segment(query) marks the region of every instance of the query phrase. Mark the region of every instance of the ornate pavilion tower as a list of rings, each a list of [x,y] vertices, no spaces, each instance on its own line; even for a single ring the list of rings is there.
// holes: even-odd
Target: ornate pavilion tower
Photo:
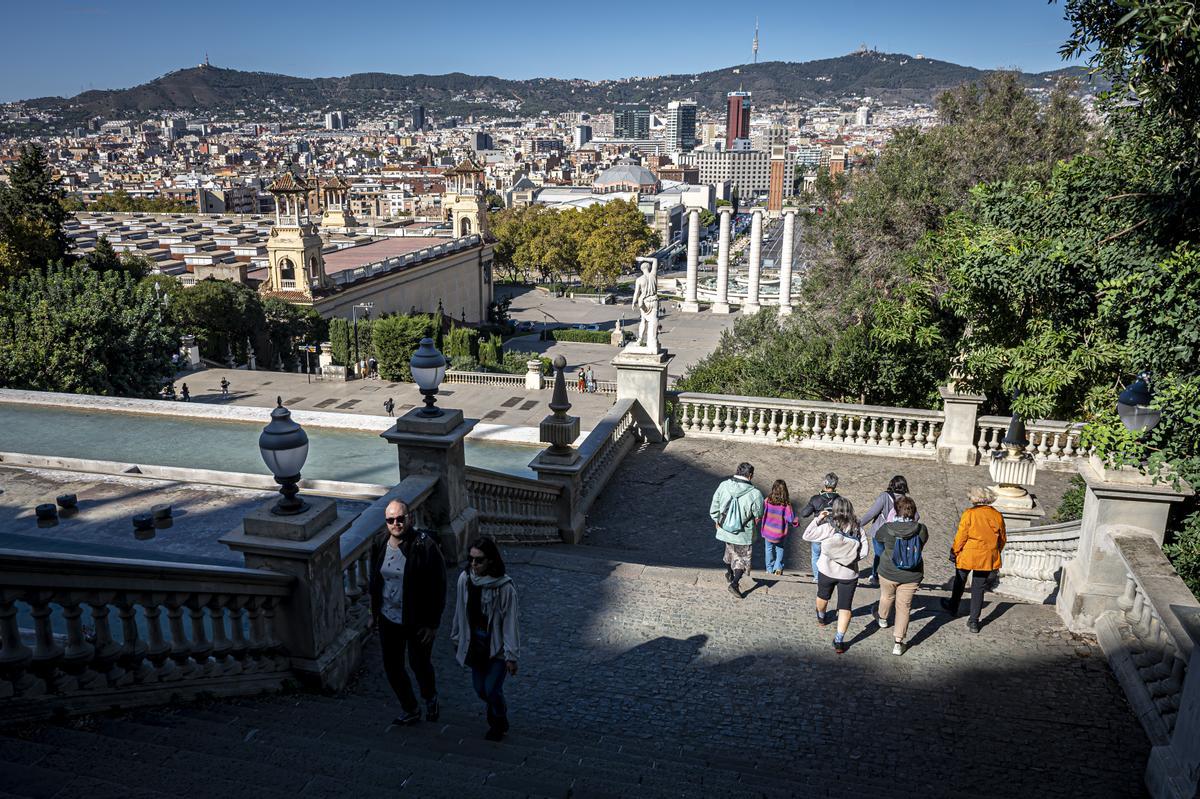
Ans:
[[[485,196],[484,169],[468,157],[444,174],[446,186],[443,203],[444,210],[448,212],[452,221],[453,237],[457,238],[477,234],[487,238],[489,234]]]
[[[328,285],[322,253],[322,240],[308,214],[307,196],[310,188],[305,180],[297,178],[289,171],[282,173],[267,189],[274,195],[276,204],[276,222],[271,230],[267,246],[269,265],[268,279],[261,288],[262,292],[284,294],[287,299],[298,302],[311,301],[315,291]]]
[[[348,202],[348,192],[352,186],[336,174],[321,186],[323,214],[321,220],[321,227],[336,227],[343,228],[358,225],[349,209]]]

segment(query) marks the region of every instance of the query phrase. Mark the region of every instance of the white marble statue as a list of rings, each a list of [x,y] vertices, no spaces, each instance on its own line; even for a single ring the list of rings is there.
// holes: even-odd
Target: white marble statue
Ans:
[[[635,282],[632,305],[639,314],[639,323],[636,338],[629,346],[630,350],[655,353],[659,352],[658,333],[659,300],[657,290],[657,262],[652,259],[646,259],[641,262],[642,275]]]

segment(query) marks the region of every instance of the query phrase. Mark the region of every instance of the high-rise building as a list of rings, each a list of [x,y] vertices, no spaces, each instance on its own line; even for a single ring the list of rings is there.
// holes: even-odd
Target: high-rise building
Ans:
[[[645,139],[649,138],[650,118],[649,108],[645,105],[633,104],[618,105],[614,111],[614,137],[620,139]]]
[[[474,135],[474,150],[477,152],[483,150],[491,150],[495,149],[494,145],[494,141],[491,135],[486,132],[476,132]]]
[[[426,122],[424,105],[413,105],[411,113],[411,129],[415,131],[424,129]]]
[[[751,93],[742,91],[728,93],[727,100],[726,150],[747,149],[746,145],[737,145],[737,140],[749,141],[750,135]]]
[[[580,124],[574,127],[573,144],[574,150],[578,150],[592,140],[593,136],[592,126]]]
[[[674,152],[687,152],[693,150],[696,145],[696,125],[697,105],[693,100],[669,101],[666,125],[666,137],[668,149]]]
[[[334,111],[325,113],[325,129],[330,130],[341,130],[350,128],[350,118],[348,113],[343,111]]]
[[[856,116],[856,126],[863,127],[870,125],[871,119],[871,108],[867,105],[862,105],[857,109]]]

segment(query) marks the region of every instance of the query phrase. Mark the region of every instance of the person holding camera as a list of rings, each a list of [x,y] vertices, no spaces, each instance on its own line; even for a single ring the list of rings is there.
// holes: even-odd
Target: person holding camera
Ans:
[[[846,651],[845,637],[852,615],[852,604],[858,580],[858,560],[866,554],[868,538],[862,534],[850,500],[840,497],[832,503],[831,508],[823,511],[810,523],[803,535],[803,540],[821,543],[822,547],[818,568],[817,595],[815,606],[818,625],[827,626],[826,609],[836,587],[837,593],[837,625],[833,646],[836,653],[841,654]]]

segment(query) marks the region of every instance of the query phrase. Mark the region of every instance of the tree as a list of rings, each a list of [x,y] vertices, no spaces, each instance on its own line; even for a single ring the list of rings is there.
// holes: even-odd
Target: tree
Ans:
[[[262,302],[262,309],[265,322],[266,351],[260,354],[259,362],[270,365],[281,364],[283,369],[290,371],[295,369],[299,360],[297,349],[299,345],[323,341],[328,333],[328,325],[317,311],[310,307],[298,306],[273,297],[269,297]]]
[[[699,220],[700,224],[703,228],[707,228],[716,223],[716,218],[715,214],[706,208],[702,208],[699,212]]]
[[[0,385],[20,389],[119,396],[154,397],[164,381],[175,374],[170,356],[178,351],[173,328],[162,319],[161,307],[150,287],[138,284],[130,274],[120,271],[98,272],[79,264],[29,271],[0,292]]]
[[[148,261],[145,257],[127,253],[118,254],[105,236],[101,235],[92,251],[84,257],[84,263],[90,268],[100,272],[113,271],[127,272],[136,279],[140,279],[148,274],[151,268]]]
[[[631,266],[638,256],[651,251],[659,245],[659,236],[650,229],[635,202],[616,200],[605,204],[593,206],[568,218],[573,225],[572,235],[577,243],[578,270],[584,283],[603,290],[615,283],[625,268]]]
[[[21,146],[17,162],[8,170],[9,185],[0,184],[0,285],[24,272],[68,259],[69,243],[63,227],[68,214],[63,205],[64,195],[58,180],[51,172],[43,149],[34,143]]]
[[[212,360],[224,362],[231,351],[236,362],[245,363],[248,359],[248,342],[254,340],[267,325],[258,293],[248,287],[234,282],[207,278],[179,292],[170,307],[171,316],[181,333],[195,335],[202,354]]]
[[[385,316],[375,320],[372,326],[372,342],[377,360],[380,377],[385,380],[394,381],[406,381],[411,379],[410,362],[422,339],[432,333],[432,317],[424,314],[411,316],[403,315]]]
[[[187,202],[162,198],[133,197],[124,189],[117,189],[112,192],[100,195],[86,208],[92,211],[118,212],[169,213],[187,213],[195,211],[195,206]]]

